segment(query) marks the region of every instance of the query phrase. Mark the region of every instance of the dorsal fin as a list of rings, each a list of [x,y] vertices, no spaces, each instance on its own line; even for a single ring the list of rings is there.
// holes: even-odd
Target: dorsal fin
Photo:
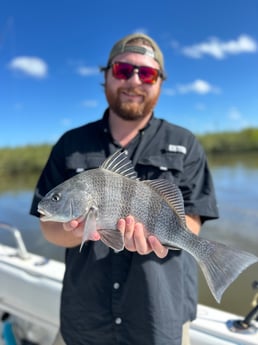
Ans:
[[[152,188],[168,202],[176,212],[185,225],[186,225],[185,220],[184,202],[181,191],[180,190],[177,185],[169,183],[167,180],[163,179],[157,179],[155,180],[150,180],[142,181],[142,182],[147,184],[148,185]]]
[[[138,179],[132,163],[128,157],[127,152],[128,151],[122,150],[118,150],[113,154],[106,159],[100,167],[100,168],[105,169],[110,171],[121,175],[132,179]]]

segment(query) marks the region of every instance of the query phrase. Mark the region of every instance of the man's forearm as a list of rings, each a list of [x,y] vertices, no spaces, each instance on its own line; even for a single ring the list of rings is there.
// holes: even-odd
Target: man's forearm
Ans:
[[[187,226],[194,234],[198,235],[200,233],[201,227],[201,220],[199,216],[195,215],[186,215],[186,222]]]

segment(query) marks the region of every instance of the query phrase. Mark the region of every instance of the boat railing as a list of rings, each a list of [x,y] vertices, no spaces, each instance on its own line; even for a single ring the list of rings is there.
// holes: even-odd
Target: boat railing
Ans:
[[[2,229],[9,232],[13,237],[15,241],[17,249],[17,254],[21,259],[25,260],[29,259],[30,256],[28,252],[22,237],[20,230],[14,226],[10,224],[0,221],[0,229]]]
[[[243,319],[237,320],[229,320],[227,323],[228,328],[233,332],[242,333],[256,333],[257,329],[254,324],[253,321],[258,321],[258,292],[256,292],[251,303],[252,307],[251,309]],[[252,286],[254,290],[258,290],[258,281],[253,281]]]

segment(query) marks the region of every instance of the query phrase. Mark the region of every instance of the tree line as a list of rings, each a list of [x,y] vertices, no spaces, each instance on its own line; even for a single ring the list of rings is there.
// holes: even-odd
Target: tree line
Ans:
[[[48,144],[41,145],[31,145],[12,148],[0,148],[0,177],[8,176],[11,177],[28,174],[39,175],[49,155],[52,145]],[[198,139],[203,146],[208,156],[209,155],[219,155],[238,154],[256,152],[258,153],[258,128],[250,128],[237,132],[223,132],[211,133],[203,135],[197,135]]]
[[[243,153],[258,152],[258,128],[248,128],[238,132],[224,132],[214,133],[198,136],[197,137],[204,147],[208,155],[209,154],[232,154],[237,153],[235,154]]]

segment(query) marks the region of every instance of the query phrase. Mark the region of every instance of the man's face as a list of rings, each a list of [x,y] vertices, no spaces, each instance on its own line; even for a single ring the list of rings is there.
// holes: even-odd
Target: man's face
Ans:
[[[111,68],[107,71],[105,85],[105,94],[110,108],[116,115],[125,120],[130,121],[138,120],[150,116],[159,97],[162,83],[162,79],[159,76],[157,80],[154,84],[147,84],[141,81],[136,70],[130,79],[125,80],[123,79],[116,79],[112,74],[112,70]],[[119,55],[114,58],[112,62],[116,61],[128,63],[138,66],[147,66],[160,69],[159,64],[152,58],[146,55],[128,52]]]

